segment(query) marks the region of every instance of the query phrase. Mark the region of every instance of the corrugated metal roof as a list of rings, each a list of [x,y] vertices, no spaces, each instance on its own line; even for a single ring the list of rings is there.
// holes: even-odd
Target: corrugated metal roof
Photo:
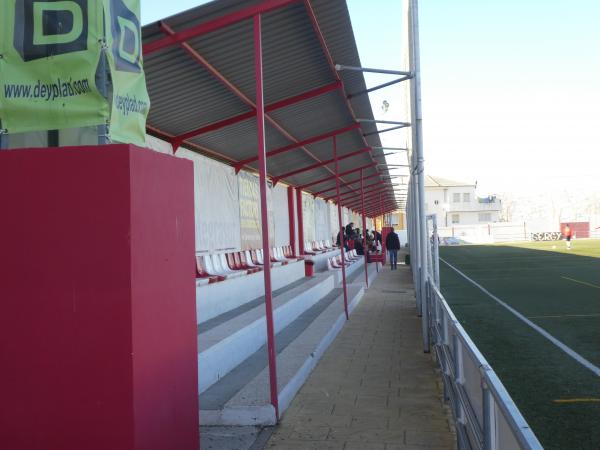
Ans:
[[[150,133],[166,136],[178,136],[252,111],[255,94],[253,27],[252,20],[245,20],[187,41],[188,51],[176,44],[145,56],[145,70],[152,106],[148,121]],[[351,125],[358,118],[374,118],[367,94],[347,101],[345,95],[367,89],[362,73],[344,71],[338,75],[333,71],[311,19],[310,8],[300,1],[263,14],[263,60],[265,99],[267,105],[335,83],[339,77],[345,90],[337,89],[270,112],[266,125],[267,151]],[[312,0],[310,4],[330,55],[334,62],[346,65],[361,66],[345,0]],[[257,156],[256,119],[248,118],[189,138],[184,145],[197,151],[220,157],[231,163]],[[146,45],[166,35],[161,23],[176,33],[238,11],[249,6],[261,4],[259,0],[218,0],[144,27],[143,40]],[[268,158],[268,173],[275,177],[332,158],[332,139],[327,139]],[[378,134],[364,138],[362,134],[376,132],[376,125],[364,122],[361,128],[337,136],[338,155],[342,156],[368,146],[381,146]],[[379,149],[364,153],[339,161],[340,173],[375,162],[385,162]],[[313,182],[331,175],[335,165],[330,164],[329,168],[321,167],[287,177],[281,181],[298,186]],[[190,51],[199,55],[241,93],[241,98],[191,56]],[[315,193],[336,184],[331,180],[306,189]],[[365,177],[375,174],[376,169],[372,167],[364,170]],[[387,176],[387,167],[379,167],[379,172]],[[357,173],[343,178],[351,181],[357,177]]]

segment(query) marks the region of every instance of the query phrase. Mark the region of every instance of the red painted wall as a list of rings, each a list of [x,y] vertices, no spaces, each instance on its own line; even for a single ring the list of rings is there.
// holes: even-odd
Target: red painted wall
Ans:
[[[561,234],[568,223],[574,235],[578,238],[590,238],[590,222],[560,222],[560,228]]]
[[[191,162],[125,145],[95,147],[0,151],[0,203],[3,209],[0,224],[0,309],[0,448],[14,450],[171,450],[198,450],[197,354],[195,309],[194,252],[193,171]]]

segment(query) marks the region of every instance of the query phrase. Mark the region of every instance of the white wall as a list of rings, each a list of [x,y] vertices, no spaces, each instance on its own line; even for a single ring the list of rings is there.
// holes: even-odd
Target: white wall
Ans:
[[[426,214],[436,214],[439,226],[452,226],[452,214],[458,214],[459,221],[458,225],[473,225],[487,223],[489,221],[480,221],[479,213],[490,213],[490,223],[499,222],[502,207],[499,199],[493,203],[480,203],[475,190],[475,186],[462,186],[460,187],[426,187],[425,192],[425,198]],[[454,194],[459,194],[460,201],[454,202]],[[464,194],[468,194],[469,200],[464,202]]]
[[[280,246],[289,245],[290,241],[289,230],[289,215],[287,191],[287,186],[277,185],[272,191],[273,210],[274,230],[275,235],[274,238],[274,245],[278,247]]]
[[[177,156],[191,160],[194,165],[194,189],[196,233],[196,251],[210,253],[239,250],[241,246],[240,219],[238,181],[233,168],[183,148],[178,150]]]
[[[318,241],[330,239],[331,238],[329,230],[330,230],[329,219],[329,211],[327,203],[322,199],[318,198],[314,200],[315,206],[315,237]]]
[[[240,250],[245,241],[242,236],[242,225],[240,181],[243,179],[254,186],[257,181],[254,174],[241,172],[237,176],[232,167],[180,147],[175,156],[191,160],[194,164],[194,185],[196,232],[196,252],[201,253],[209,253]],[[298,206],[294,195],[294,220],[297,237],[298,229],[297,212],[299,207],[303,208],[304,240],[322,240],[335,239],[338,231],[338,219],[337,206],[331,202],[313,198],[311,194],[303,194],[303,204]],[[282,183],[269,190],[268,196],[271,243],[276,246],[290,245],[287,186]],[[244,229],[252,229],[254,234],[260,233],[260,211],[257,194],[253,193],[251,201],[245,198],[245,208],[252,208],[253,214],[243,214],[247,221],[250,216],[254,217],[252,227],[246,224]],[[147,135],[147,147],[164,154],[172,154],[171,144]],[[346,208],[342,208],[342,226],[347,225],[351,221],[355,221],[355,227],[362,228],[362,218],[353,214]],[[250,196],[246,191],[245,196]]]

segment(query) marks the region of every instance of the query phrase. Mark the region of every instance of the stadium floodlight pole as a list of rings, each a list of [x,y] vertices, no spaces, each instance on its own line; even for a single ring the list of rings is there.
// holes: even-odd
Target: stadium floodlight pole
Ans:
[[[337,201],[339,229],[341,259],[342,265],[341,269],[342,273],[344,308],[346,319],[347,321],[349,318],[348,310],[347,291],[346,278],[345,261],[344,232],[340,199],[339,165],[339,161],[337,157],[337,139],[335,135],[333,138],[333,155],[335,162],[336,185]],[[360,169],[361,173],[362,169]]]
[[[425,298],[426,280],[426,275],[425,271],[426,261],[427,236],[425,232],[426,227],[424,206],[425,202],[424,177],[424,163],[422,133],[421,88],[420,84],[421,80],[420,66],[419,41],[418,0],[409,0],[409,60],[411,65],[410,70],[414,75],[410,83],[411,120],[413,124],[414,148],[416,152],[416,172],[418,187],[419,216],[418,214],[420,232],[421,250],[420,261],[423,268],[420,281],[422,301],[421,300],[422,318],[423,344],[424,352],[429,353],[430,348],[429,324],[427,298]]]
[[[441,289],[440,281],[439,260],[439,239],[437,221],[437,214],[433,214],[432,218],[433,234],[433,266],[435,278],[436,285],[438,289]]]
[[[366,237],[366,221],[364,197],[364,192],[363,169],[360,172],[361,184],[360,182],[361,196],[361,208],[362,216],[363,238],[363,252],[365,272],[365,285],[368,290],[369,285],[368,268],[368,251]]]
[[[274,329],[272,295],[271,276],[271,264],[269,240],[267,189],[266,146],[265,123],[265,113],[263,75],[262,32],[261,14],[256,14],[254,18],[254,51],[256,94],[256,113],[259,161],[258,159],[260,191],[261,220],[263,256],[263,269],[264,277],[268,356],[271,403],[275,411],[275,421],[279,421],[279,412],[277,378],[275,336]]]

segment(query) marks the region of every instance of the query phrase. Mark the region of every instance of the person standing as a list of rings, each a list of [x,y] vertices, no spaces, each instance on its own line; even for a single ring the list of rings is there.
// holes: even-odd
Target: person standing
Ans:
[[[563,234],[565,237],[566,243],[566,247],[567,249],[571,249],[571,240],[573,232],[568,223],[566,225],[563,230]]]
[[[390,264],[391,270],[397,269],[397,253],[400,248],[400,243],[398,235],[395,233],[392,227],[391,230],[387,236],[385,244],[389,254],[390,260]]]

